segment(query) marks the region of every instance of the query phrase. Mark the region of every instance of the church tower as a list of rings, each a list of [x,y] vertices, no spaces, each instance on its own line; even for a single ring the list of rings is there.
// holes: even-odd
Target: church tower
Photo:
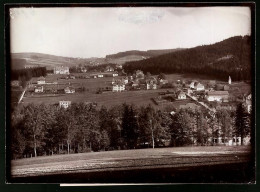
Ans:
[[[231,85],[231,77],[229,75],[228,84]]]

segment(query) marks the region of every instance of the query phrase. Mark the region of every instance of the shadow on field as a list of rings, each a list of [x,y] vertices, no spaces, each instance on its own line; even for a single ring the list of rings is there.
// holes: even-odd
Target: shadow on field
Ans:
[[[165,168],[143,169],[120,170],[112,171],[107,171],[102,170],[94,172],[57,174],[55,175],[27,177],[19,177],[11,179],[11,183],[253,183],[254,181],[252,174],[247,163],[237,163],[233,164],[215,165],[200,166],[196,167],[174,168]]]

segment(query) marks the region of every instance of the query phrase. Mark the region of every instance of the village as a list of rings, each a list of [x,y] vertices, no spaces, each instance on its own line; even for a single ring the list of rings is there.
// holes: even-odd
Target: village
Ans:
[[[175,80],[168,80],[165,74],[154,76],[148,73],[146,75],[140,70],[135,71],[135,73],[128,75],[122,70],[122,66],[118,66],[115,68],[108,66],[104,70],[97,72],[93,72],[87,73],[86,67],[81,69],[82,73],[72,74],[70,72],[69,67],[55,67],[53,70],[53,74],[49,74],[45,77],[34,78],[28,82],[24,96],[30,98],[41,96],[42,97],[60,96],[61,95],[70,95],[74,97],[78,94],[88,91],[95,94],[122,93],[134,91],[138,94],[138,91],[147,91],[156,90],[157,97],[154,93],[151,101],[158,106],[173,105],[172,113],[185,108],[190,108],[194,110],[203,107],[207,109],[213,114],[218,109],[224,108],[229,110],[236,108],[236,102],[243,102],[246,108],[248,113],[250,113],[252,107],[251,94],[250,90],[240,95],[233,94],[231,76],[227,77],[227,82],[222,82],[220,83],[215,80],[208,80],[206,81],[177,79]],[[60,100],[58,102],[60,107],[68,107],[72,101],[68,100]],[[11,86],[19,86],[19,81],[13,81]],[[86,83],[91,80],[94,86],[89,86]],[[56,80],[53,77],[54,75],[58,75]],[[100,79],[107,79],[99,83]],[[175,102],[180,104],[178,105],[174,105]],[[86,98],[86,102],[91,102]]]

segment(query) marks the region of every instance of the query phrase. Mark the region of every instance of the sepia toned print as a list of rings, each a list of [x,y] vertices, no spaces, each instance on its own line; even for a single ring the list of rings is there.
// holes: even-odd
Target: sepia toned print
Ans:
[[[10,24],[10,64],[10,108],[9,149],[10,159],[10,175],[9,182],[14,183],[254,183],[254,142],[255,138],[254,115],[254,77],[253,48],[251,8],[246,6],[168,7],[21,7],[9,8]]]

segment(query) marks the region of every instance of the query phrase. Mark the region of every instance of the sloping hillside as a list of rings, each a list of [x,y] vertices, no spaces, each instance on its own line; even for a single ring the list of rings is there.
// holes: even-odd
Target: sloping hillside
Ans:
[[[154,50],[142,51],[136,50],[132,50],[109,55],[106,56],[106,61],[109,63],[122,64],[126,63],[126,62],[143,60],[148,58],[158,56],[163,54],[170,53],[182,50],[184,49],[179,48],[177,49],[172,49]]]
[[[65,57],[52,55],[39,53],[12,53],[11,56],[11,65],[12,69],[20,69],[26,67],[35,67],[33,66],[46,67],[50,69],[51,69],[56,66],[68,66],[70,67],[75,66],[80,64],[83,65],[97,65],[106,63],[105,59],[103,58],[89,58],[87,59],[83,58],[79,58]]]
[[[144,60],[126,63],[124,66],[125,72],[132,72],[138,69],[155,74],[162,72],[167,73],[191,73],[206,74],[219,79],[226,79],[230,74],[233,80],[250,80],[251,76],[251,36],[236,36],[211,45],[198,46],[198,47],[182,50],[175,52],[162,55]]]

